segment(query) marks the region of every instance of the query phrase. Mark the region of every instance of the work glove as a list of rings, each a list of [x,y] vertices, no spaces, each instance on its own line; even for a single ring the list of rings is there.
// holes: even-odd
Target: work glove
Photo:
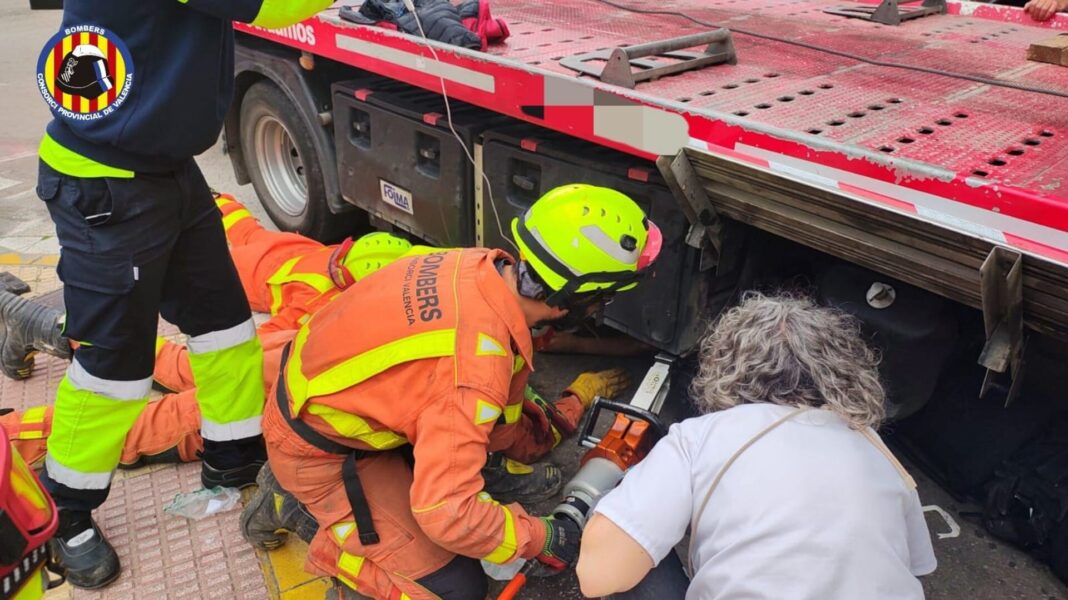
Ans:
[[[564,394],[572,394],[578,397],[584,408],[589,408],[595,397],[600,396],[607,398],[615,397],[629,386],[630,378],[623,369],[616,368],[597,372],[586,372],[579,375],[565,390]]]
[[[536,556],[537,561],[544,565],[550,574],[557,574],[572,566],[577,560],[580,546],[581,530],[579,526],[569,518],[542,517],[546,530],[546,539],[541,553]]]
[[[553,438],[553,447],[559,444],[562,439],[575,433],[576,428],[560,411],[554,404],[548,402],[530,386],[528,385],[524,391],[525,399],[522,412],[529,417],[538,426],[534,433],[539,443],[544,443],[549,435]]]

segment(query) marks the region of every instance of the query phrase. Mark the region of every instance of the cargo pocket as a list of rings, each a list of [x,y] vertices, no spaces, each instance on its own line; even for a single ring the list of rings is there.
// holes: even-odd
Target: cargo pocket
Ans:
[[[56,272],[65,285],[102,294],[121,296],[130,293],[136,285],[132,257],[97,255],[63,246]]]
[[[38,182],[36,188],[36,192],[39,198],[46,202],[52,201],[55,197],[58,191],[61,180],[63,176],[49,167],[42,162],[39,168]]]

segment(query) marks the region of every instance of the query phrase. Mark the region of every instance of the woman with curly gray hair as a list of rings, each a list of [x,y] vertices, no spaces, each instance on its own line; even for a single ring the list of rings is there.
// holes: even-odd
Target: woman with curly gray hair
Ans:
[[[921,599],[924,593],[917,577],[934,571],[936,562],[914,482],[873,430],[884,417],[884,393],[878,379],[876,354],[863,342],[857,321],[844,313],[817,306],[807,298],[750,293],[712,325],[701,343],[699,372],[692,385],[693,399],[706,415],[677,424],[599,505],[584,533],[577,569],[583,593],[590,598],[628,591],[618,597],[712,599],[751,598],[834,599]],[[690,529],[689,559],[692,579],[687,579],[672,550]]]

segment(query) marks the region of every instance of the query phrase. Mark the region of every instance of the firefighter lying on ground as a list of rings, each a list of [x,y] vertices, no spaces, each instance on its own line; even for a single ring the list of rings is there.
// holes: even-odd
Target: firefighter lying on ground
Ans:
[[[922,600],[924,591],[917,577],[934,571],[936,561],[914,481],[873,430],[884,417],[884,393],[878,379],[876,355],[864,344],[857,321],[846,314],[816,306],[810,300],[752,295],[724,314],[701,343],[700,369],[693,386],[694,401],[709,414],[680,422],[598,505],[583,535],[577,572],[584,596],[655,599],[688,597],[692,599],[804,597],[837,600],[878,597]],[[692,534],[688,555],[694,579],[689,582],[673,550],[689,528]]]
[[[257,328],[261,342],[268,349],[280,349],[302,323],[349,285],[404,255],[432,252],[434,248],[413,245],[401,238],[380,232],[328,247],[301,235],[265,230],[244,206],[228,195],[220,195],[215,199],[222,213],[230,251],[253,310],[272,315]],[[154,380],[172,393],[147,405],[126,438],[119,465],[125,469],[148,464],[197,461],[204,444],[199,432],[200,414],[195,395],[195,385],[186,346],[158,338]],[[30,374],[36,349],[62,357],[69,344],[55,324],[62,319],[62,312],[16,298],[3,305],[35,317],[21,322],[27,326],[3,331],[4,374],[21,379]],[[525,465],[498,455],[492,457],[483,473],[489,491],[503,500],[530,503],[552,496],[563,482],[558,468],[550,463]],[[44,457],[52,416],[51,407],[36,407],[23,412],[0,415],[0,426],[6,428],[20,454],[28,463],[37,464]],[[626,338],[594,339],[551,333],[539,336],[538,350],[615,354],[641,352],[642,345]],[[569,388],[584,398],[615,393],[628,383],[620,371],[582,374]],[[527,389],[529,399],[549,408],[533,389]]]
[[[264,424],[269,460],[258,476],[259,489],[241,515],[242,532],[250,542],[264,549],[282,544],[286,530],[311,538],[305,569],[315,574],[331,576],[360,594],[377,598],[484,599],[487,585],[479,559],[503,564],[522,556],[563,570],[577,557],[579,530],[572,522],[530,516],[519,504],[502,504],[485,491],[480,473],[488,451],[499,451],[516,460],[530,461],[546,454],[555,443],[542,424],[544,413],[527,409],[523,394],[532,366],[531,326],[550,325],[567,329],[605,304],[615,293],[631,289],[660,249],[660,234],[634,202],[616,191],[584,185],[570,185],[550,191],[511,225],[520,251],[519,261],[500,250],[464,249],[401,259],[343,292],[304,325],[283,352],[280,378],[269,396]],[[572,402],[575,419],[584,408],[573,396],[557,402]]]

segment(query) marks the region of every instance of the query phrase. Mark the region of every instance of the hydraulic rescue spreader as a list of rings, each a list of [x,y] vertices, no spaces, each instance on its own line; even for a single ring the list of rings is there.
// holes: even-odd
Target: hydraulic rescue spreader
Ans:
[[[565,486],[563,499],[552,511],[553,517],[570,519],[581,528],[585,526],[597,502],[620,482],[628,469],[643,460],[656,442],[667,433],[667,428],[658,416],[668,395],[670,384],[670,371],[675,359],[672,355],[660,354],[647,372],[629,404],[596,397],[585,419],[578,442],[588,449],[581,461],[580,469]],[[538,566],[537,561],[531,561],[508,583],[497,600],[513,600],[525,584],[528,574]],[[593,433],[603,410],[616,413],[614,422],[602,438],[595,437]]]

